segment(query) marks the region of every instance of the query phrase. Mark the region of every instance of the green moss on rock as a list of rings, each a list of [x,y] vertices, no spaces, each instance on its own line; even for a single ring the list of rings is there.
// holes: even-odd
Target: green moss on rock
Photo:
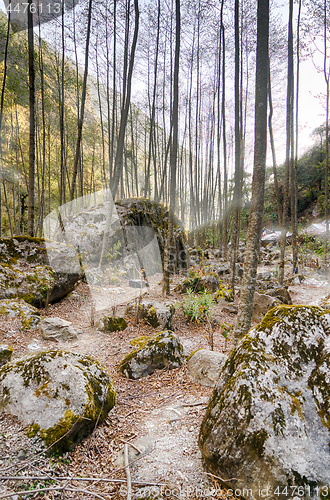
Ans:
[[[32,306],[25,301],[21,299],[4,299],[0,301],[0,315],[2,315],[14,317],[18,317],[21,321],[23,328],[27,329],[34,328],[38,323],[40,319],[40,311],[36,308]]]
[[[119,369],[122,374],[128,378],[133,379],[141,378],[151,374],[156,370],[166,368],[171,369],[179,367],[183,362],[183,348],[177,336],[172,331],[164,331],[154,336],[140,348],[130,353],[121,361]]]
[[[143,347],[151,338],[150,336],[140,336],[134,338],[130,341],[130,345],[134,347],[136,346],[139,348]]]
[[[102,330],[106,332],[111,332],[122,331],[126,329],[127,327],[127,323],[125,319],[121,317],[109,317],[105,316],[102,320],[103,325]]]

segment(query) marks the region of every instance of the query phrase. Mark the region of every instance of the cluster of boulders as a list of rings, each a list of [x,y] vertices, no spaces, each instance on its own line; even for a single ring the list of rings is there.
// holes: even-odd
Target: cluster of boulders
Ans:
[[[200,429],[199,444],[206,466],[241,498],[256,500],[266,496],[287,499],[287,492],[296,488],[298,498],[305,496],[315,499],[330,489],[330,457],[329,453],[330,431],[330,319],[329,296],[318,306],[293,306],[287,287],[273,282],[271,272],[262,272],[257,277],[253,319],[259,323],[242,338],[228,355],[200,348],[188,355],[178,336],[172,331],[175,306],[140,297],[127,304],[126,315],[144,320],[156,329],[155,335],[137,338],[130,342],[134,348],[121,362],[119,368],[122,375],[133,380],[149,376],[157,370],[179,368],[187,358],[187,367],[194,381],[214,389]],[[62,452],[70,449],[104,420],[116,402],[116,394],[109,372],[96,359],[62,350],[52,350],[34,353],[12,360],[13,349],[9,345],[0,344],[0,407],[20,419],[35,442],[42,443],[47,450]],[[59,283],[66,281],[65,293],[69,292],[81,275],[80,267],[72,267],[65,278],[64,263],[61,263],[62,274],[56,273],[46,261],[43,242],[29,239],[0,242],[1,262],[0,279],[6,286],[0,301],[0,315],[20,318],[23,328],[37,328],[44,339],[62,341],[75,339],[79,333],[71,323],[60,318],[42,318],[37,308],[61,296],[64,292]],[[230,264],[213,251],[213,263],[195,265],[181,281],[177,289],[182,293],[191,290],[197,293],[205,290],[222,300],[232,302],[235,296],[224,280],[230,274]],[[127,327],[126,319],[104,316],[97,327],[105,333],[121,331]],[[277,261],[276,250],[262,248],[261,257],[264,262]],[[76,252],[68,247],[67,256],[78,262]],[[243,251],[242,246],[237,254],[241,263]],[[236,312],[235,305],[224,303],[223,307],[231,307]],[[54,246],[54,256],[60,247]]]

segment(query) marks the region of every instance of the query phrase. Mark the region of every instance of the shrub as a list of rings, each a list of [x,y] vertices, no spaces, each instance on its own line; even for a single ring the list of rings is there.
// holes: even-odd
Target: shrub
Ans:
[[[213,297],[209,292],[205,290],[200,294],[195,294],[190,290],[188,290],[186,295],[183,300],[183,306],[186,317],[191,321],[198,323],[205,321],[209,321],[213,314],[212,307],[215,303]]]

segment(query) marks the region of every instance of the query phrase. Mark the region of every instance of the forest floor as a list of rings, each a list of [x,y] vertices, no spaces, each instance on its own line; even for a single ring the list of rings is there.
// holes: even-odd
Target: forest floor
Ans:
[[[156,334],[156,330],[141,320],[137,323],[136,318],[128,318],[128,326],[124,331],[109,334],[98,331],[97,324],[102,312],[96,312],[94,319],[95,326],[90,326],[93,319],[91,295],[88,284],[80,283],[72,293],[58,303],[49,306],[40,313],[45,316],[58,317],[71,321],[79,332],[77,340],[56,343],[43,340],[37,330],[23,330],[19,320],[3,318],[0,327],[0,342],[10,344],[14,349],[14,357],[39,350],[60,349],[92,356],[106,366],[113,380],[117,395],[117,404],[102,424],[72,452],[57,456],[45,457],[41,449],[36,448],[26,436],[19,421],[3,413],[0,417],[0,499],[4,498],[85,499],[89,498],[118,499],[127,498],[126,479],[123,458],[124,443],[130,443],[130,469],[132,480],[132,499],[152,498],[185,499],[210,498],[233,498],[232,494],[221,487],[217,478],[210,475],[205,470],[197,442],[200,425],[212,390],[193,381],[185,364],[180,368],[172,370],[162,370],[140,380],[130,380],[120,375],[118,369],[120,361],[133,349],[129,342],[136,336]],[[289,291],[295,304],[317,304],[319,300],[330,293],[330,285],[326,275],[310,267],[301,272],[308,278],[300,284],[290,286]],[[209,331],[207,326],[189,322],[177,304],[173,322],[174,328],[188,354],[198,348],[209,348]],[[233,345],[231,336],[226,340],[222,335],[220,326],[216,326],[213,333],[214,350],[229,353]],[[235,315],[223,310],[224,303],[215,306],[214,317],[219,325],[223,323],[235,324]],[[150,298],[163,301],[160,275],[153,278],[148,291]],[[182,301],[182,296],[172,291],[166,302],[176,304]],[[124,315],[124,305],[116,305],[116,316]],[[181,277],[177,275],[172,278],[171,291]]]

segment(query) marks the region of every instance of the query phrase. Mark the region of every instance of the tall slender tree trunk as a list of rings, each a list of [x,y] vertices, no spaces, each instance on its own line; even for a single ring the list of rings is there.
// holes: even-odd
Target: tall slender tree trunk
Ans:
[[[291,143],[292,139],[291,134],[292,129],[291,122],[293,116],[292,112],[293,106],[293,0],[289,0],[289,10],[288,33],[288,65],[287,88],[286,135],[286,159],[285,164],[284,187],[283,209],[282,224],[282,230],[280,246],[280,255],[279,278],[280,284],[283,284],[284,278],[285,250],[286,244],[286,235],[288,224],[289,189],[290,164],[291,160]]]
[[[123,170],[123,154],[126,128],[128,115],[130,104],[132,79],[137,41],[139,26],[139,7],[138,0],[134,0],[135,16],[135,25],[130,56],[125,93],[125,101],[123,101],[117,147],[115,163],[115,168],[112,187],[112,192],[114,198],[116,195]]]
[[[62,51],[61,70],[60,97],[59,107],[60,129],[60,146],[61,150],[60,171],[60,205],[65,204],[66,200],[66,183],[65,160],[65,140],[64,117],[64,103],[65,97],[64,93],[65,85],[65,37],[64,14],[64,2],[62,2],[61,20],[62,20],[61,32],[62,38]]]
[[[84,120],[85,103],[86,99],[87,89],[88,67],[89,57],[89,47],[90,35],[92,12],[92,6],[93,0],[89,0],[88,12],[87,27],[86,41],[85,54],[85,64],[83,84],[81,101],[81,105],[80,114],[78,122],[78,130],[76,146],[74,161],[73,170],[72,180],[70,190],[70,200],[74,200],[76,184],[78,169],[80,163],[81,157],[81,148],[82,132]]]
[[[171,127],[173,131],[173,139],[171,144],[170,161],[170,202],[168,220],[168,224],[167,239],[164,254],[163,294],[169,295],[170,290],[169,280],[171,269],[171,257],[173,257],[172,244],[174,248],[173,227],[176,197],[176,179],[177,163],[178,141],[178,114],[179,82],[179,69],[180,47],[181,18],[180,9],[180,0],[175,0],[176,10],[176,23],[175,46],[174,74],[173,85],[173,99]]]
[[[277,168],[276,154],[272,123],[273,111],[272,96],[271,83],[270,60],[268,62],[268,96],[269,110],[268,125],[270,142],[272,155],[273,166],[274,184],[275,194],[277,209],[277,213],[278,223],[282,226],[282,207],[280,199],[279,187],[278,183]]]
[[[3,168],[2,145],[2,124],[4,104],[4,99],[6,83],[7,73],[8,46],[9,44],[10,32],[11,12],[10,9],[8,13],[7,30],[4,58],[4,69],[2,85],[1,93],[0,108],[0,167],[0,177],[4,184],[3,172]],[[0,238],[2,235],[2,198],[1,183],[0,186]]]
[[[110,184],[111,192],[114,201],[123,172],[123,154],[125,143],[125,134],[130,104],[131,90],[132,79],[137,41],[139,28],[139,5],[138,0],[134,0],[135,16],[135,24],[133,37],[130,56],[125,94],[125,101],[123,101],[120,123],[120,128],[118,138],[116,156],[112,183]],[[101,255],[100,254],[99,266],[100,268],[103,263],[108,242],[113,211],[113,203],[110,203],[110,208],[108,214],[107,213],[106,226],[102,242]]]
[[[235,112],[235,174],[234,179],[235,179],[233,203],[233,217],[231,243],[231,267],[232,271],[231,278],[231,286],[234,290],[235,282],[235,273],[236,267],[237,249],[239,238],[239,205],[240,201],[239,197],[241,178],[240,170],[241,160],[241,141],[240,118],[240,96],[239,92],[240,74],[240,48],[239,25],[239,0],[235,0],[235,75],[234,90]]]
[[[149,143],[148,160],[144,192],[146,197],[148,197],[150,189],[150,172],[152,156],[152,151],[154,143],[154,137],[155,115],[155,110],[157,87],[158,61],[159,46],[160,24],[160,13],[161,15],[160,6],[160,0],[158,0],[158,5],[157,26],[156,45],[154,69],[154,74],[153,91],[151,111],[150,126]]]
[[[260,241],[262,225],[266,163],[267,133],[267,112],[268,52],[269,24],[269,0],[258,0],[257,27],[257,49],[256,72],[255,105],[255,130],[254,153],[254,165],[252,187],[252,198],[245,254],[244,268],[237,321],[235,327],[235,334],[236,338],[243,336],[250,328],[252,315]]]
[[[28,233],[30,236],[34,236],[35,204],[35,78],[34,55],[34,42],[33,19],[33,15],[31,11],[32,10],[33,0],[29,0],[27,12],[28,18],[28,42],[29,64],[29,95],[30,125],[29,148],[29,173],[28,196]]]
[[[223,159],[224,179],[223,198],[224,196],[223,210],[224,214],[223,225],[223,236],[224,256],[227,261],[228,249],[228,243],[227,236],[228,230],[227,226],[228,216],[228,190],[227,186],[228,182],[227,175],[227,148],[226,125],[226,93],[225,68],[226,70],[225,61],[225,46],[226,48],[225,39],[225,28],[222,20],[221,24],[222,40],[222,114],[223,126],[222,130],[223,134]],[[224,0],[222,0],[221,11],[221,19],[223,19],[223,12]]]
[[[324,247],[324,261],[327,265],[327,260],[329,232],[329,211],[328,207],[329,201],[329,188],[328,183],[329,161],[329,90],[330,68],[327,68],[327,57],[328,53],[327,48],[327,8],[327,0],[324,0],[324,35],[323,33],[324,41],[324,66],[323,70],[326,86],[326,112],[325,131],[326,139],[325,178],[325,209],[326,231],[326,235]]]
[[[293,108],[294,104],[294,90],[293,88],[294,82],[292,82],[292,121],[291,126],[292,142],[291,146],[292,158],[292,196],[291,194],[292,202],[292,246],[293,268],[293,273],[298,273],[298,246],[297,242],[298,234],[298,192],[297,173],[298,151],[298,133],[299,101],[299,81],[300,59],[300,32],[301,10],[301,0],[299,0],[297,24],[296,43],[296,93],[295,100],[296,104],[295,109],[295,134],[294,131],[294,112]]]

